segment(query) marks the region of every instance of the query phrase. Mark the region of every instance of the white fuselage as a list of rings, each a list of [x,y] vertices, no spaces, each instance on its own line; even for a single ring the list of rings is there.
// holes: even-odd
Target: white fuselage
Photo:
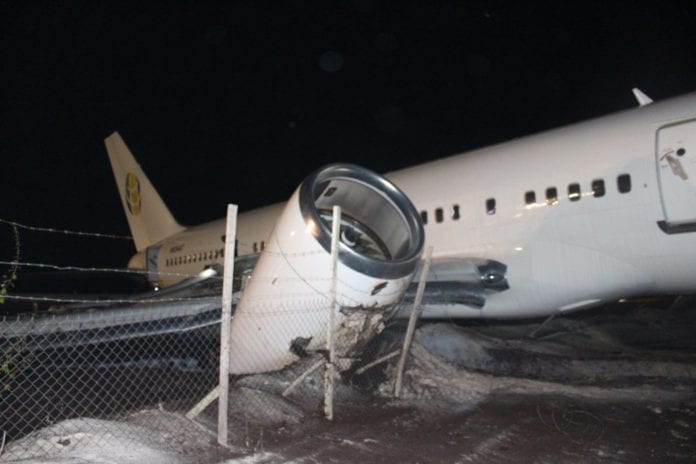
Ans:
[[[495,260],[507,265],[508,290],[490,294],[482,309],[453,304],[429,305],[424,308],[424,317],[475,317],[508,318],[540,316],[597,305],[604,302],[646,294],[694,292],[696,284],[696,172],[696,94],[691,94],[391,173],[385,175],[405,193],[425,218],[426,247],[433,246],[433,262],[451,258],[478,258]],[[157,264],[160,272],[193,273],[214,262],[222,262],[224,220],[188,229],[162,242]],[[283,205],[274,205],[239,215],[238,255],[260,252]],[[145,258],[140,254],[135,256],[133,264]]]

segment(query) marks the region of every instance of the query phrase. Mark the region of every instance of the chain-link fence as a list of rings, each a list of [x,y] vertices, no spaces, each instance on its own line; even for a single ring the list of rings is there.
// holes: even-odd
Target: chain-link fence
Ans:
[[[117,418],[136,411],[154,407],[169,411],[185,411],[218,383],[220,300],[217,296],[162,303],[135,304],[119,308],[105,307],[61,315],[27,316],[0,319],[0,434],[4,433],[6,442],[19,439],[33,431],[72,418]]]
[[[133,414],[156,410],[186,413],[190,419],[205,409],[218,394],[231,393],[224,415],[233,417],[237,424],[251,422],[269,424],[300,421],[309,411],[318,412],[323,401],[327,417],[332,417],[332,393],[334,378],[353,379],[379,353],[372,342],[411,283],[409,275],[388,279],[370,276],[342,266],[335,278],[327,277],[327,270],[338,266],[320,246],[311,240],[294,252],[283,251],[276,242],[271,242],[254,268],[254,279],[243,281],[249,266],[235,266],[238,290],[245,287],[232,319],[228,352],[230,359],[229,373],[234,374],[228,389],[220,372],[222,300],[219,287],[181,288],[187,297],[170,297],[174,292],[138,302],[127,300],[53,307],[52,311],[0,319],[0,435],[15,445],[4,453],[20,458],[37,456],[44,443],[49,453],[54,444],[31,432],[51,426],[54,438],[64,432],[76,439],[75,427],[89,427],[91,443],[114,432],[92,419],[132,419]],[[154,435],[171,426],[172,417],[162,418],[170,423],[157,427],[155,414],[147,422]],[[222,424],[220,433],[235,443],[235,431]],[[231,247],[225,255],[233,256]]]
[[[89,428],[91,442],[107,441],[113,430],[88,419],[124,419],[146,409],[186,413],[218,385],[219,376],[221,297],[217,295],[127,304],[120,303],[117,307],[99,306],[88,309],[70,310],[58,315],[47,313],[0,318],[0,435],[4,433],[6,442],[15,442],[15,446],[6,449],[3,458],[8,459],[35,456],[43,445],[49,453],[54,444],[40,440],[26,440],[26,448],[16,446],[17,440],[40,429],[52,427],[52,436],[74,435],[74,428]],[[299,342],[290,349],[298,361],[279,372],[253,376],[232,376],[230,384],[230,404],[228,413],[236,424],[292,422],[309,412],[319,415],[323,398],[326,353],[319,347],[312,348]],[[336,327],[337,365],[345,382],[373,386],[382,369],[370,369],[367,376],[356,375],[356,369],[367,364],[385,348],[360,337],[370,313],[357,309]],[[153,414],[146,430],[157,435],[172,424],[152,424],[159,417]],[[303,313],[308,315],[327,312],[329,304],[319,303],[313,308],[304,308]],[[237,445],[249,439],[230,429],[230,444]],[[217,406],[216,402],[207,409],[207,424],[214,433],[214,421],[210,420]],[[171,417],[162,416],[161,421],[172,421]]]

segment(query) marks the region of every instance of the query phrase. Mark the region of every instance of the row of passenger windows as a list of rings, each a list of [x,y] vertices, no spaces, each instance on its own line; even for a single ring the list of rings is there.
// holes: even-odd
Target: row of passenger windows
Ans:
[[[253,245],[253,252],[256,253],[263,251],[265,248],[265,241],[260,241],[262,242],[254,242]]]
[[[191,263],[201,262],[214,260],[220,258],[224,258],[224,248],[215,250],[207,251],[170,258],[166,259],[165,262],[165,266],[173,266]]]
[[[632,187],[630,174],[622,174],[616,177],[616,188],[619,193],[624,194],[631,191]],[[605,196],[606,192],[606,188],[604,179],[599,178],[593,180],[591,183],[590,195],[597,198]],[[567,190],[567,196],[570,201],[579,201],[582,196],[580,184],[576,182],[568,185]],[[559,201],[559,193],[557,187],[548,187],[545,192],[545,205],[556,205]],[[531,190],[524,193],[524,204],[527,206],[538,205],[536,191]],[[496,213],[496,198],[489,198],[485,200],[485,214],[492,215]],[[443,208],[439,207],[434,210],[434,219],[436,223],[440,223],[444,221],[445,213]],[[460,220],[460,208],[458,204],[453,204],[450,210],[450,216],[452,220]],[[421,211],[421,216],[423,224],[428,224],[428,211]]]
[[[165,266],[174,266],[191,263],[210,261],[224,258],[224,248],[220,249],[186,255],[165,259]],[[253,242],[253,252],[256,253],[263,251],[265,248],[265,241]],[[235,247],[235,255],[236,253],[236,245]]]

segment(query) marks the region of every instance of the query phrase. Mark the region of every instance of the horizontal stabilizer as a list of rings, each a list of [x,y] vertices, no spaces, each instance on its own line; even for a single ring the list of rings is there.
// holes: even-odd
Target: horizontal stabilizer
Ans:
[[[641,107],[653,103],[653,100],[639,89],[637,88],[633,88],[632,91],[637,101]]]

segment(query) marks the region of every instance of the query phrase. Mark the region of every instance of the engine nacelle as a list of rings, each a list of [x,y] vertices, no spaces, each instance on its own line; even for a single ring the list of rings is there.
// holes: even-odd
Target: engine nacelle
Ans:
[[[420,216],[408,198],[386,179],[364,168],[347,164],[334,164],[318,170],[305,179],[289,200],[268,240],[234,314],[231,326],[230,373],[257,373],[283,368],[308,352],[324,349],[329,316],[331,275],[331,226],[333,205],[339,205],[342,209],[336,290],[337,305],[340,309],[335,314],[334,338],[337,358],[352,358],[354,351],[381,329],[382,320],[392,306],[399,301],[410,282],[422,253],[424,233]]]

